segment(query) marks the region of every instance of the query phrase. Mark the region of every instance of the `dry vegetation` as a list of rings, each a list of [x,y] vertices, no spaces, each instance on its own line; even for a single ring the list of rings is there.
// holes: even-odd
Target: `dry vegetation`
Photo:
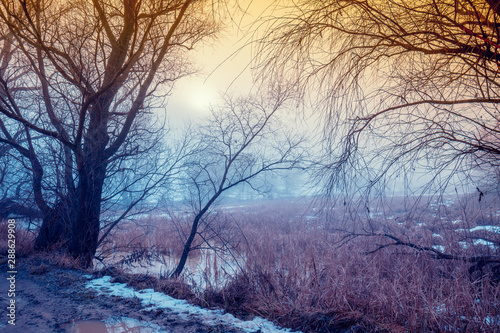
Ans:
[[[25,229],[18,226],[16,229],[15,248],[17,257],[27,256],[33,253],[33,246],[35,235],[31,232]],[[0,248],[1,260],[7,262],[8,246],[8,239],[6,235],[8,234],[8,220],[6,219],[4,220],[0,219],[0,235],[5,235],[5,237],[0,237]]]
[[[191,253],[193,260],[205,260],[198,267],[205,270],[203,288],[193,286],[198,303],[205,306],[220,307],[243,317],[259,315],[269,318],[285,326],[309,332],[365,331],[396,332],[403,331],[424,332],[494,332],[500,324],[500,263],[481,263],[456,260],[436,259],[433,252],[416,250],[407,246],[388,246],[390,240],[378,234],[388,233],[412,243],[436,249],[442,252],[468,258],[480,255],[497,256],[500,234],[473,227],[499,224],[494,201],[487,205],[479,205],[469,198],[464,200],[427,202],[420,205],[420,209],[413,203],[404,209],[398,199],[386,208],[386,213],[357,211],[347,211],[342,207],[333,210],[334,215],[315,208],[310,202],[270,201],[256,205],[226,208],[211,221],[213,227],[222,220],[227,233],[234,235],[223,245],[214,240],[211,246],[226,249],[224,254],[221,249],[218,256],[202,256],[203,250]],[[115,245],[138,263],[167,256],[177,258],[182,248],[177,232],[182,223],[174,223],[167,217],[137,221],[134,228],[122,229],[113,236],[108,251]],[[220,262],[221,258],[228,258],[227,250],[246,264],[231,270],[224,269]],[[196,284],[189,272],[183,275],[185,283]],[[144,233],[141,223],[149,224],[149,233]]]
[[[218,249],[218,255],[206,255],[214,249],[207,250],[203,244],[190,254],[191,261],[198,262],[197,268],[203,283],[193,277],[193,268],[182,275],[180,280],[172,280],[140,274],[124,275],[115,269],[106,272],[116,276],[118,282],[126,282],[136,287],[151,287],[177,297],[186,298],[202,306],[222,308],[241,317],[264,316],[284,326],[309,332],[495,332],[500,324],[500,264],[441,259],[436,259],[433,252],[416,250],[407,246],[391,245],[392,240],[382,237],[381,233],[394,235],[408,242],[435,249],[448,254],[469,258],[480,255],[499,256],[500,234],[484,225],[499,225],[498,210],[500,206],[496,201],[479,204],[471,198],[451,201],[441,200],[405,206],[402,201],[394,200],[382,214],[378,205],[368,214],[364,209],[348,211],[343,207],[328,212],[314,207],[314,203],[282,200],[267,201],[248,205],[224,207],[208,221],[211,227],[202,230],[219,230],[221,238],[210,240],[212,248]],[[131,265],[148,267],[161,262],[172,270],[182,250],[182,229],[189,221],[187,214],[185,220],[160,215],[123,224],[101,248],[101,260],[124,270]],[[34,235],[18,230],[20,250],[28,253]],[[54,263],[66,261],[54,255]]]

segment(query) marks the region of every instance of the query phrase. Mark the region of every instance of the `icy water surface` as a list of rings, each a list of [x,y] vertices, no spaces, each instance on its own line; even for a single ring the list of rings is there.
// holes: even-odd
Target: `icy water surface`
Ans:
[[[228,279],[237,275],[245,264],[245,258],[236,259],[232,256],[220,254],[210,250],[202,250],[200,254],[196,255],[190,255],[187,260],[183,273],[185,280],[195,288],[202,290],[209,287],[217,289],[217,287],[225,284]],[[131,253],[115,253],[116,259],[110,259],[109,262],[117,264],[122,268],[125,273],[134,274],[144,274],[156,277],[165,277],[170,275],[174,270],[179,260],[177,257],[157,254],[152,258],[148,259],[143,259],[126,263],[120,262],[124,257],[126,258]],[[95,261],[94,266],[97,269],[104,268],[100,262]]]

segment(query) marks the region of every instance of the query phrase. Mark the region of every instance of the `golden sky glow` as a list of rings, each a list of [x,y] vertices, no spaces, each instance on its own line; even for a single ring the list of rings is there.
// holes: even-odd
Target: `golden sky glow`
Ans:
[[[180,80],[176,83],[173,93],[168,99],[167,112],[168,117],[174,121],[180,119],[195,118],[208,112],[208,106],[216,104],[220,93],[229,92],[239,95],[244,95],[250,92],[252,85],[252,76],[250,70],[250,64],[252,57],[250,47],[243,47],[249,39],[251,34],[255,29],[255,23],[259,18],[275,12],[275,6],[270,6],[267,0],[241,1],[241,6],[246,6],[244,15],[241,10],[232,16],[234,23],[228,23],[225,30],[218,35],[218,39],[199,46],[190,53],[198,70],[198,74]]]

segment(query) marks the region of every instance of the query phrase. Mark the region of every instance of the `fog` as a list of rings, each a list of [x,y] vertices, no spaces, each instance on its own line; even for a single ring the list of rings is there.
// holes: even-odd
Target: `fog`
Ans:
[[[371,332],[494,331],[500,324],[500,166],[500,84],[498,75],[500,7],[491,2],[423,1],[293,1],[170,1],[136,0],[50,1],[4,1],[0,6],[0,250],[4,272],[17,275],[29,291],[20,291],[18,320],[22,331],[63,329],[78,330],[78,322],[67,319],[88,305],[97,309],[82,316],[96,327],[113,330],[122,324],[176,332],[189,328],[192,332],[355,331]],[[55,317],[65,303],[64,322]],[[35,296],[34,302],[24,302],[25,295]],[[122,309],[128,317],[115,318]]]

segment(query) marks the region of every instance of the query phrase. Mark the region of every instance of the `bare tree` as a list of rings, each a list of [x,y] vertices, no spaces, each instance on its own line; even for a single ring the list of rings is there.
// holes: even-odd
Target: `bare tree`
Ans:
[[[266,36],[260,40],[262,48],[258,58],[264,78],[292,77],[306,90],[313,90],[317,108],[325,111],[326,156],[324,163],[329,175],[329,189],[336,193],[347,189],[346,179],[356,180],[356,187],[370,188],[384,177],[404,168],[409,171],[426,168],[436,174],[446,170],[474,170],[478,165],[497,165],[499,153],[498,106],[500,99],[498,68],[500,59],[499,10],[498,1],[408,1],[404,0],[386,1],[321,1],[306,0],[296,2],[288,8],[288,15],[270,19]]]
[[[479,202],[484,196],[483,186],[488,183],[498,189],[498,163],[500,155],[500,75],[500,9],[498,1],[440,1],[430,0],[416,1],[398,0],[384,1],[366,0],[326,1],[305,0],[296,2],[283,9],[288,15],[270,18],[265,36],[259,40],[261,47],[257,60],[263,79],[286,78],[295,80],[302,89],[302,97],[308,95],[314,99],[316,108],[325,114],[325,148],[318,175],[326,182],[327,192],[335,198],[341,198],[344,206],[356,200],[354,208],[345,207],[351,225],[342,227],[347,239],[360,236],[385,238],[379,249],[396,245],[427,252],[439,259],[466,260],[476,265],[494,264],[498,273],[499,255],[464,255],[460,253],[445,253],[443,249],[421,244],[418,239],[409,240],[403,230],[388,230],[386,225],[376,225],[370,217],[370,199],[375,195],[379,195],[389,181],[404,177],[404,185],[418,185],[420,193],[440,192],[471,181]],[[352,222],[359,219],[363,209],[367,217],[357,229]],[[450,224],[446,227],[455,234],[455,227]],[[420,180],[407,180],[413,175]]]
[[[200,225],[206,224],[212,208],[225,193],[239,185],[247,184],[256,190],[262,190],[267,184],[262,184],[261,176],[281,170],[287,170],[300,167],[303,160],[302,137],[289,133],[283,124],[279,124],[279,113],[287,112],[286,103],[289,94],[283,90],[278,89],[273,91],[270,98],[252,97],[235,99],[226,97],[223,105],[219,108],[212,109],[211,116],[194,134],[197,145],[197,153],[192,155],[186,166],[185,177],[189,192],[188,201],[192,208],[194,217],[189,232],[185,237],[183,251],[177,267],[171,276],[178,277],[184,268],[189,252],[199,244],[195,243],[195,238],[199,235],[201,244],[209,242],[200,231]]]
[[[0,76],[0,142],[13,148],[30,172],[33,198],[44,217],[37,243],[38,248],[47,248],[61,241],[67,244],[69,251],[84,266],[90,266],[98,243],[100,224],[101,202],[111,166],[121,159],[135,156],[148,150],[151,145],[145,145],[151,126],[151,109],[158,106],[158,97],[165,96],[177,79],[192,72],[185,54],[204,38],[214,34],[218,26],[205,9],[207,1],[146,1],[132,0],[110,1],[106,0],[84,1],[16,1],[3,1],[0,8],[1,71]],[[62,231],[53,233],[59,226]]]

